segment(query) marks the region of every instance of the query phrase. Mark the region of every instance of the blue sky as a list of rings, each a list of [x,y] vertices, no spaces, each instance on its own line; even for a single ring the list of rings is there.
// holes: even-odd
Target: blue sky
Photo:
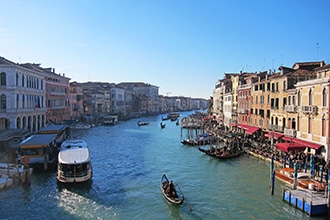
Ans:
[[[63,73],[74,81],[82,82],[91,81],[118,83],[123,82],[143,82],[158,86],[160,94],[173,96],[177,95],[198,98],[209,98],[212,94],[216,81],[222,78],[224,73],[238,73],[242,71],[257,72],[270,69],[276,69],[281,65],[291,67],[295,62],[323,60],[330,64],[330,1],[326,0],[174,0],[37,0],[30,1],[22,0],[0,0],[1,9],[0,18],[0,56],[18,63],[40,63],[43,68],[52,67],[59,73]]]

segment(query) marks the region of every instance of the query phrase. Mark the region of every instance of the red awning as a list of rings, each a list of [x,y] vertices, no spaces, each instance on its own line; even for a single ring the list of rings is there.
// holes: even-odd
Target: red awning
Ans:
[[[276,140],[284,136],[283,134],[275,132],[271,132],[267,133],[263,136],[270,138],[272,138],[272,137]]]
[[[306,147],[308,147],[316,150],[320,149],[323,145],[318,144],[310,142],[300,139],[289,137],[285,136],[284,138],[283,136],[283,140],[289,141],[295,143],[302,145]]]
[[[250,126],[246,131],[246,133],[251,135],[260,129],[258,127],[254,127]]]
[[[250,126],[243,124],[238,124],[237,127],[242,129],[246,129],[245,130]]]
[[[302,151],[306,149],[306,146],[296,143],[278,143],[275,145],[277,149],[285,152],[294,151]]]

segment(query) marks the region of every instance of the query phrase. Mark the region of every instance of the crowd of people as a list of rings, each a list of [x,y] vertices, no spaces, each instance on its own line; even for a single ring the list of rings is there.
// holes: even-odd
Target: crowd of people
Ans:
[[[227,146],[240,146],[248,153],[252,152],[253,154],[266,159],[270,159],[273,157],[276,164],[287,167],[293,168],[296,161],[298,170],[307,172],[307,170],[312,173],[315,178],[321,180],[328,180],[328,171],[330,168],[330,163],[325,161],[319,149],[314,153],[310,153],[308,147],[304,150],[300,150],[285,152],[280,150],[275,147],[276,143],[283,142],[282,138],[275,139],[271,137],[265,137],[261,129],[252,135],[246,134],[244,130],[236,127],[231,128],[223,126],[219,126],[217,123],[208,122],[210,123],[204,123],[204,128],[206,132],[216,136],[226,143]]]

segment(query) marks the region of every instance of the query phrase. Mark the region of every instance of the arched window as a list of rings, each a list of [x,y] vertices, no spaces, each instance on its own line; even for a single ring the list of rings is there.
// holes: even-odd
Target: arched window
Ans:
[[[325,107],[327,106],[327,98],[326,89],[324,88],[322,92],[322,106]]]
[[[22,87],[26,86],[25,85],[24,80],[25,80],[25,76],[23,74],[22,76]]]
[[[19,107],[19,95],[17,93],[16,106],[17,110]]]
[[[19,75],[20,74],[16,73],[16,86],[19,86]]]
[[[22,108],[25,108],[25,95],[22,95]]]
[[[324,138],[326,135],[326,128],[327,126],[326,121],[323,117],[322,120],[322,134],[321,134]]]
[[[313,105],[313,93],[311,89],[309,92],[309,96],[308,94],[309,98],[308,96],[309,105]]]
[[[16,120],[16,127],[17,129],[21,129],[21,119],[19,116]]]
[[[300,106],[301,106],[301,93],[299,90],[297,95],[298,97],[297,96],[298,100],[296,101],[298,101],[297,105]]]
[[[0,108],[2,109],[6,109],[6,95],[2,94],[0,100]]]
[[[0,85],[6,85],[6,73],[5,72],[1,72],[0,81]]]
[[[268,93],[267,100],[267,104],[271,103],[270,102],[270,95]]]

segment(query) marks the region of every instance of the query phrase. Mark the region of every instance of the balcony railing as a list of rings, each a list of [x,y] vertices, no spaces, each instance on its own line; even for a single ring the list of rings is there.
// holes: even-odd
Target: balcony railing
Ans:
[[[302,106],[302,112],[305,113],[317,113],[317,106],[309,105],[307,106]]]
[[[284,128],[284,135],[286,136],[295,137],[296,135],[296,131],[297,130],[293,129]]]
[[[285,111],[290,112],[296,112],[296,106],[294,105],[285,105]]]

